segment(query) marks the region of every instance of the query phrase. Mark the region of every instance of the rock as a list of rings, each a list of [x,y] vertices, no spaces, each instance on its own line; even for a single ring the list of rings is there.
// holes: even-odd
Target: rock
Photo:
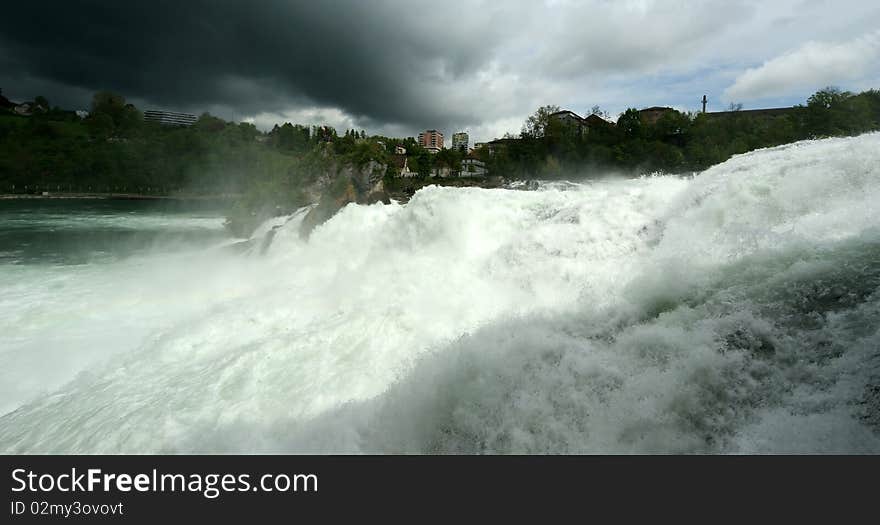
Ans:
[[[326,186],[318,201],[318,205],[313,208],[304,218],[300,227],[300,236],[307,239],[314,228],[330,219],[341,209],[350,203],[365,204],[372,204],[378,202],[390,204],[390,198],[384,188],[383,179],[386,169],[385,165],[375,161],[370,161],[361,167],[347,165],[338,171],[334,180]]]

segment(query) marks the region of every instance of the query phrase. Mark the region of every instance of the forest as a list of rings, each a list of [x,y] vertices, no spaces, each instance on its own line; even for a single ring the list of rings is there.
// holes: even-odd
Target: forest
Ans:
[[[369,135],[363,130],[347,130],[340,136],[333,127],[283,123],[264,133],[248,122],[229,122],[204,112],[192,126],[165,126],[144,120],[142,112],[117,93],[96,92],[87,115],[51,106],[46,97],[35,97],[28,116],[18,115],[6,98],[0,110],[0,193],[115,193],[164,196],[211,196],[228,198],[237,214],[286,213],[315,199],[305,191],[315,180],[344,165],[362,165],[373,159],[388,166],[386,181],[394,183],[395,171],[391,156],[397,145],[406,148],[409,168],[420,175],[420,186],[429,181],[443,184],[451,181],[431,177],[432,167],[457,168],[465,155],[473,155],[485,162],[491,174],[509,180],[601,177],[610,172],[637,174],[652,172],[683,173],[702,170],[741,152],[812,138],[852,135],[880,129],[880,91],[871,90],[855,94],[827,87],[810,96],[805,104],[769,115],[732,108],[723,114],[685,113],[669,110],[654,122],[647,122],[636,108],[628,109],[613,123],[604,119],[592,121],[605,123],[587,129],[572,127],[552,117],[559,106],[543,106],[527,119],[520,134],[496,141],[491,152],[485,146],[469,152],[446,149],[431,155],[411,137],[399,138]],[[592,113],[603,115],[597,106]]]
[[[685,113],[677,111],[666,111],[655,123],[648,123],[635,108],[627,109],[614,124],[592,126],[585,132],[552,118],[559,106],[543,106],[528,118],[519,137],[507,136],[491,154],[487,151],[479,152],[493,173],[500,173],[509,178],[581,178],[611,170],[633,173],[657,172],[674,173],[700,171],[740,153],[812,138],[855,135],[880,129],[880,90],[870,90],[856,94],[829,87],[816,92],[805,103],[783,112],[766,114],[741,110],[737,104],[724,113]],[[598,107],[593,107],[593,114],[602,114]]]

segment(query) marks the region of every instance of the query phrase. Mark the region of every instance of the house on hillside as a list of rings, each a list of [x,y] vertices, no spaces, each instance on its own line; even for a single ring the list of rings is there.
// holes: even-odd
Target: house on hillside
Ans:
[[[568,110],[561,110],[563,111],[556,112],[549,115],[549,119],[570,128],[576,128],[579,133],[583,125],[583,118],[572,111]]]
[[[614,123],[608,121],[596,114],[591,114],[586,117],[581,117],[577,114],[569,110],[564,110],[549,115],[550,118],[561,124],[569,129],[573,129],[578,136],[583,136],[589,134],[592,130],[599,129],[606,129],[615,125]]]
[[[432,177],[447,178],[451,177],[455,174],[450,168],[445,166],[441,167],[435,167],[432,167],[430,173]]]
[[[13,112],[18,115],[25,116],[31,116],[38,107],[30,103],[27,102],[16,105],[13,109]]]
[[[799,111],[800,107],[793,107],[773,108],[745,110],[741,109],[741,104],[734,106],[732,105],[730,110],[726,111],[708,112],[706,110],[708,99],[704,94],[701,101],[702,105],[701,114],[708,118],[713,119],[739,116],[765,118],[773,118],[787,116],[794,116]]]
[[[649,125],[654,125],[665,114],[676,111],[676,110],[670,107],[662,107],[657,106],[639,110],[639,113],[642,123]]]
[[[613,128],[615,124],[598,115],[594,113],[583,118],[583,124],[588,133],[591,130]]]
[[[511,138],[502,138],[491,141],[487,144],[488,151],[490,155],[493,155],[501,152],[507,148],[511,144],[519,141],[521,139]]]
[[[158,110],[145,110],[143,113],[143,117],[144,121],[156,123],[167,126],[192,126],[198,119],[196,115],[184,113]]]
[[[407,178],[417,177],[418,173],[410,171],[408,164],[408,157],[404,154],[395,154],[391,156],[391,163],[395,171],[396,176]]]
[[[794,115],[799,108],[795,107],[786,107],[782,108],[774,108],[743,110],[738,110],[714,112],[707,112],[702,114],[711,119],[726,118],[737,116],[765,118],[773,118],[785,116]]]
[[[460,177],[485,177],[488,173],[485,163],[472,155],[469,155],[461,161],[461,166]]]

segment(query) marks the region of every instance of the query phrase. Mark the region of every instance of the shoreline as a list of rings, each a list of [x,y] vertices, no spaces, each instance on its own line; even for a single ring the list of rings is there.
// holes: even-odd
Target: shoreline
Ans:
[[[394,179],[394,183],[385,187],[385,191],[388,193],[389,197],[402,203],[406,203],[413,196],[415,192],[427,186],[434,185],[445,187],[455,187],[459,188],[470,187],[477,187],[487,189],[501,189],[506,188],[507,181],[502,176],[488,176],[478,178],[474,177],[458,178],[436,178],[432,177],[420,178],[398,178]]]
[[[76,192],[66,193],[55,193],[49,192],[46,194],[0,194],[0,200],[56,199],[61,200],[65,199],[72,200],[169,200],[180,201],[203,200],[216,200],[221,201],[237,199],[239,197],[235,195],[194,195],[190,196],[174,195],[152,195],[132,193],[80,193]]]

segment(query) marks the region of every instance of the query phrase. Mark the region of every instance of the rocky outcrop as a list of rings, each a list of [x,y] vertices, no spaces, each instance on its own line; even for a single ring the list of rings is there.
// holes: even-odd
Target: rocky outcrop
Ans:
[[[476,187],[489,189],[502,188],[506,187],[506,182],[501,176],[491,176],[483,178],[460,178],[456,177],[446,178],[393,178],[391,187],[386,187],[385,191],[390,198],[400,203],[406,203],[419,190],[427,186],[434,185],[449,187]]]
[[[372,204],[376,202],[390,203],[390,198],[384,187],[383,180],[386,169],[384,164],[374,161],[370,161],[362,166],[345,165],[341,169],[335,170],[335,176],[328,180],[323,180],[324,187],[317,204],[306,216],[301,223],[300,230],[301,237],[308,238],[314,228],[330,219],[341,209],[350,203],[365,204]]]

